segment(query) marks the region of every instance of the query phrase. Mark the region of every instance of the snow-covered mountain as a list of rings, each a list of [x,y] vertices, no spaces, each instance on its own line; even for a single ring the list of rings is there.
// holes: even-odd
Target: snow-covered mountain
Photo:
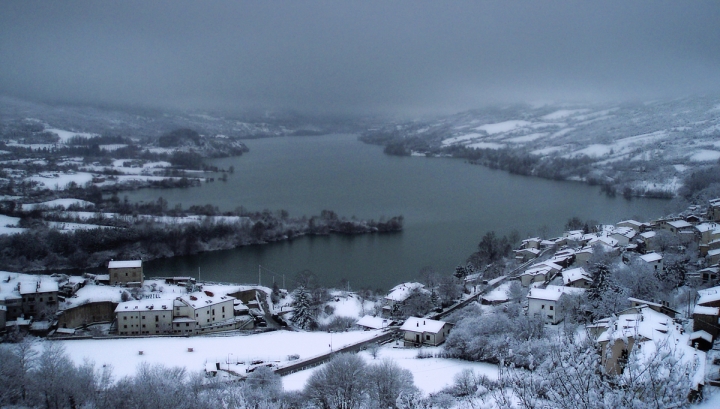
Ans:
[[[532,106],[513,106],[475,110],[432,120],[396,123],[366,132],[362,138],[365,142],[384,144],[388,153],[424,155],[452,155],[522,173],[562,179],[587,181],[633,189],[635,194],[652,193],[676,193],[686,175],[695,170],[716,164],[720,158],[720,97],[694,97],[669,101],[595,105],[548,104]],[[547,170],[548,165],[563,169]],[[507,164],[520,159],[525,162]]]

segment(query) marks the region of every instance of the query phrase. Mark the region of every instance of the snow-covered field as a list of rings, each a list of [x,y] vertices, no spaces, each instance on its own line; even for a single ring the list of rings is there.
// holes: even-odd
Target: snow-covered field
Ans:
[[[77,205],[82,207],[93,206],[95,205],[91,202],[78,199],[57,199],[53,200],[39,203],[27,204],[22,204],[22,211],[30,211],[38,207],[44,207],[50,209],[60,208],[65,209],[73,205]]]
[[[497,366],[491,364],[465,361],[455,359],[435,358],[427,358],[421,359],[417,358],[419,349],[398,347],[394,344],[387,344],[380,349],[377,359],[373,359],[369,352],[361,352],[360,356],[364,358],[369,365],[383,359],[390,359],[402,368],[407,369],[413,374],[415,385],[425,394],[438,392],[453,383],[455,375],[466,369],[470,369],[491,379],[497,379],[498,373]],[[286,390],[301,390],[313,372],[321,367],[318,367],[299,372],[283,377],[283,385]],[[440,348],[422,348],[427,352],[437,352]]]
[[[13,217],[5,215],[0,215],[0,234],[12,234],[21,233],[27,229],[18,227],[17,226],[20,218],[16,217]]]
[[[29,177],[25,180],[38,182],[40,185],[53,190],[64,190],[70,182],[74,182],[80,186],[92,181],[94,175],[84,172],[79,172],[75,173],[65,173],[47,174],[32,176]]]
[[[334,349],[374,337],[380,331],[358,331],[332,334],[317,332],[274,331],[266,333],[242,336],[211,336],[140,338],[60,341],[44,341],[48,342],[61,342],[75,364],[82,364],[85,359],[93,360],[96,365],[112,365],[114,374],[119,377],[134,375],[138,366],[143,363],[182,367],[191,372],[203,371],[207,362],[223,362],[222,368],[226,370],[228,358],[232,363],[230,369],[243,373],[245,366],[234,363],[257,360],[287,362],[288,355],[298,354],[301,360],[329,352],[331,339]],[[188,352],[188,348],[192,348],[194,352]]]

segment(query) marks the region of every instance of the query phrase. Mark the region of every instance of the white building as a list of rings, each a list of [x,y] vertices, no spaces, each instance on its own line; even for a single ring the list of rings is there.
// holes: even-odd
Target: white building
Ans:
[[[533,316],[538,315],[542,316],[545,321],[552,324],[558,324],[564,317],[564,312],[559,308],[561,297],[566,294],[580,294],[586,290],[578,288],[549,285],[546,289],[536,288],[531,288],[527,296],[528,300],[528,315]]]
[[[407,319],[400,329],[404,334],[404,342],[405,346],[415,346],[424,345],[437,346],[444,342],[450,331],[451,324],[441,321],[424,318],[411,317]]]
[[[648,253],[640,256],[639,258],[648,264],[654,271],[659,272],[663,271],[664,268],[663,263],[663,258],[661,254],[652,252],[654,253]]]
[[[173,317],[173,299],[169,298],[149,298],[151,299],[135,300],[119,303],[115,310],[119,335],[148,335],[167,334],[171,333]]]
[[[579,267],[568,270],[562,271],[563,284],[568,287],[583,288],[589,288],[592,284],[593,280],[587,271],[583,267]]]

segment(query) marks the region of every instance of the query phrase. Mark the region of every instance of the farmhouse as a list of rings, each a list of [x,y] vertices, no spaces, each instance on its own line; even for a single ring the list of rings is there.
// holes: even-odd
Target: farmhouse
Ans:
[[[422,345],[435,346],[439,345],[444,342],[446,337],[450,331],[451,324],[441,321],[424,318],[411,317],[407,319],[400,329],[404,334],[404,342],[405,346],[418,346]]]

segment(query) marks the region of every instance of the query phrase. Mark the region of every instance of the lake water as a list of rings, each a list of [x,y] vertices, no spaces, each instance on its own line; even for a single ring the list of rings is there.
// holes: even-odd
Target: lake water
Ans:
[[[381,147],[363,144],[350,134],[311,137],[273,138],[246,141],[251,151],[241,157],[210,160],[212,164],[225,168],[234,165],[235,171],[226,182],[218,181],[190,189],[142,190],[126,193],[131,201],[156,200],[161,195],[172,205],[215,204],[222,210],[232,210],[241,205],[250,210],[287,209],[292,216],[315,215],[324,209],[335,210],[341,217],[376,218],[400,215],[405,217],[404,232],[380,235],[304,237],[289,241],[147,262],[145,268],[147,276],[185,275],[197,276],[199,267],[203,280],[257,283],[259,266],[263,266],[261,283],[268,285],[285,275],[287,287],[292,287],[291,277],[300,270],[311,270],[327,286],[337,285],[342,279],[348,279],[352,288],[368,287],[386,289],[405,280],[416,279],[421,268],[431,266],[442,272],[451,272],[474,251],[484,233],[493,230],[502,235],[515,229],[524,237],[535,235],[545,225],[553,235],[559,233],[571,216],[611,223],[630,218],[645,220],[667,213],[667,200],[607,198],[597,188],[578,183],[552,181],[515,175],[447,158],[396,157],[383,154]]]

